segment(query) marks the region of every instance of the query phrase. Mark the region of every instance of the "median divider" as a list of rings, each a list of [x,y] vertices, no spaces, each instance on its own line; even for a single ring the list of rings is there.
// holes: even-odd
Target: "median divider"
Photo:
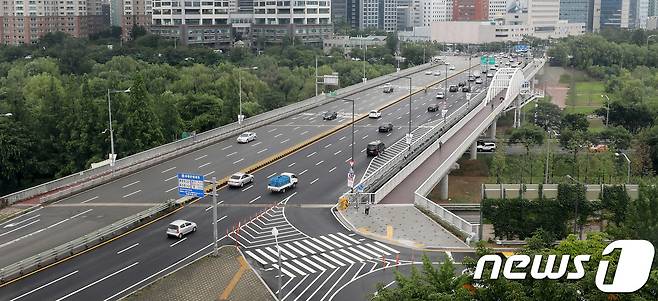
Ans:
[[[184,197],[176,200],[169,200],[163,203],[128,217],[74,240],[30,257],[0,269],[0,287],[17,278],[34,273],[53,265],[69,257],[92,249],[105,242],[108,242],[138,227],[143,226],[155,221],[185,204],[195,200],[191,197]]]

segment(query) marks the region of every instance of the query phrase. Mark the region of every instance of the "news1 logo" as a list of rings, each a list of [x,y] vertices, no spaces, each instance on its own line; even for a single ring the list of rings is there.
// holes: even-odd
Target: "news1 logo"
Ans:
[[[608,272],[609,261],[600,260],[595,279],[595,283],[599,290],[608,293],[627,293],[634,292],[644,286],[649,277],[655,252],[654,247],[651,243],[645,240],[619,240],[611,243],[603,250],[602,255],[610,255],[616,248],[621,250],[617,266],[612,283],[604,284],[605,277]],[[504,262],[503,275],[506,279],[515,280],[526,279],[527,272],[513,272],[513,269],[526,269],[532,261],[530,273],[531,278],[538,280],[545,279],[560,279],[566,274],[566,279],[580,280],[586,274],[582,265],[590,260],[590,255],[578,255],[573,258],[575,272],[566,273],[570,260],[570,255],[563,255],[560,260],[558,270],[554,271],[557,255],[549,255],[544,270],[540,271],[543,260],[542,255],[535,255],[532,260],[529,255],[512,255]],[[490,279],[498,279],[502,263],[501,257],[497,255],[485,255],[478,260],[473,279],[481,280],[485,264],[489,262],[493,263]]]

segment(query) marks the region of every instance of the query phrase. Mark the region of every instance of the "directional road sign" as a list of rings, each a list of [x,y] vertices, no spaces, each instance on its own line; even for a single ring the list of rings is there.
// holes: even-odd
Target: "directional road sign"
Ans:
[[[363,193],[365,188],[363,184],[364,183],[362,183],[358,184],[355,188],[355,190],[359,193]]]
[[[180,196],[185,196],[204,197],[205,193],[204,188],[204,176],[200,175],[184,173],[177,173],[178,183],[178,191]]]
[[[354,185],[355,175],[352,168],[350,168],[350,169],[347,176],[347,183],[348,187],[352,188]]]

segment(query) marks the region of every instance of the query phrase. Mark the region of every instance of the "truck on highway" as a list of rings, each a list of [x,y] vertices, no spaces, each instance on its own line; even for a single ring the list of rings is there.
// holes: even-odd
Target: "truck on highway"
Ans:
[[[268,185],[268,190],[271,192],[285,192],[289,188],[294,188],[298,182],[298,178],[295,174],[291,173],[282,173],[279,175],[271,178]]]

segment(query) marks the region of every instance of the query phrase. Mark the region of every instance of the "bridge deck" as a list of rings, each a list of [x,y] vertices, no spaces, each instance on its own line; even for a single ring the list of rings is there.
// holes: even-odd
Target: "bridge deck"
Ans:
[[[443,144],[440,150],[434,153],[422,164],[415,170],[401,183],[384,198],[380,203],[383,204],[410,204],[414,203],[414,192],[455,150],[493,111],[489,108],[484,108],[476,114],[470,122],[463,127]],[[500,97],[506,94],[506,90],[504,90],[494,97],[494,101],[497,106],[501,105]]]

